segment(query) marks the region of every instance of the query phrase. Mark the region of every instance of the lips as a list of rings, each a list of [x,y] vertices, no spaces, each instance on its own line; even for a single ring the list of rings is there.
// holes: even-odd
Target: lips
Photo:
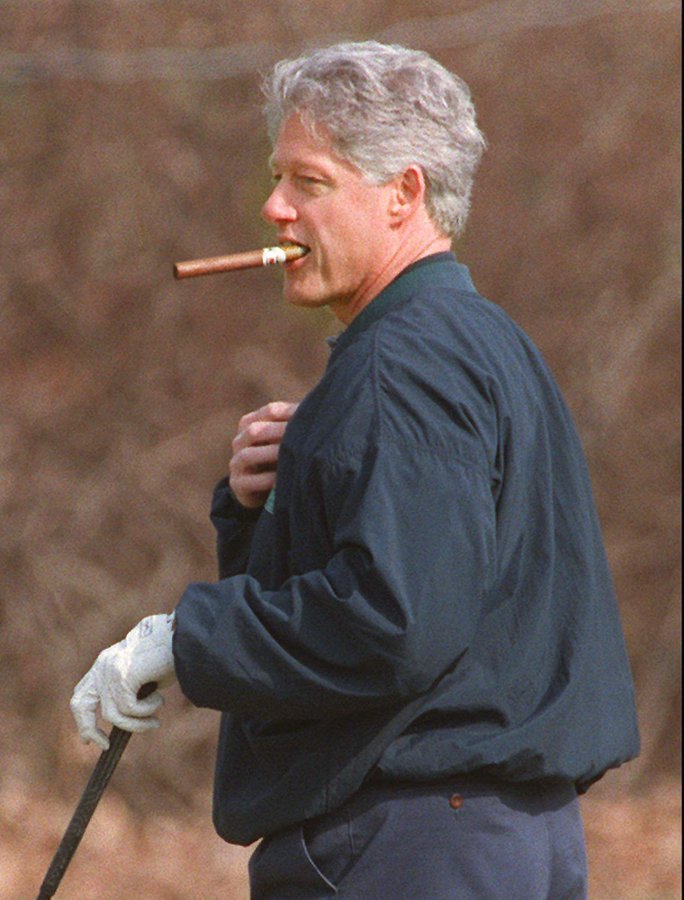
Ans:
[[[310,252],[310,248],[308,245],[296,240],[282,235],[279,239],[279,244],[282,246],[288,245],[297,247],[301,247],[304,252],[303,255],[298,258],[291,260],[284,265],[287,269],[302,263],[305,258]]]
[[[286,234],[278,234],[278,243],[281,245],[294,245],[304,247],[307,249],[309,249],[308,245],[290,235]]]

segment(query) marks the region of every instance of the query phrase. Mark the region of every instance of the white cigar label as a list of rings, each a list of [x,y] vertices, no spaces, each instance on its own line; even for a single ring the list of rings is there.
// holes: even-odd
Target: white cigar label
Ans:
[[[277,247],[264,248],[262,255],[262,262],[263,266],[266,266],[285,263],[287,260],[287,256],[285,250],[281,247],[277,246]]]

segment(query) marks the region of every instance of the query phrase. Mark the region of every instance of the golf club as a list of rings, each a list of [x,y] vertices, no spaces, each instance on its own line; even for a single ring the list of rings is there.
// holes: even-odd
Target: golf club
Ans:
[[[53,897],[76,850],[91,818],[131,736],[131,732],[113,726],[109,736],[109,748],[102,752],[85,788],[63,837],[53,858],[40,888],[37,900],[48,900]],[[138,693],[138,698],[143,699],[155,691],[157,687],[156,683],[151,682],[142,686]]]

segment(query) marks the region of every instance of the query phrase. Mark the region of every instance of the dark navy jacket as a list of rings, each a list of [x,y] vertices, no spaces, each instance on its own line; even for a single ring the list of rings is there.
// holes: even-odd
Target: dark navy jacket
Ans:
[[[194,704],[223,711],[215,781],[214,822],[221,837],[241,844],[336,807],[370,777],[395,782],[433,781],[468,772],[509,781],[573,781],[581,792],[607,770],[637,755],[638,745],[632,679],[581,445],[559,391],[535,347],[501,309],[478,296],[467,272],[450,254],[438,254],[410,266],[367,307],[338,338],[323,378],[299,406],[281,444],[276,491],[258,514],[240,509],[224,481],[215,492],[212,516],[217,529],[221,581],[190,586],[179,603],[174,648],[180,686]]]

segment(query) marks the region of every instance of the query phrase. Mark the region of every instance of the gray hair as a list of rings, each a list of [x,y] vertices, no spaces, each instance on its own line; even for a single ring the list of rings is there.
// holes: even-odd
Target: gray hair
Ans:
[[[314,137],[317,124],[327,130],[336,154],[356,166],[370,182],[385,185],[412,164],[421,165],[427,183],[426,208],[435,225],[446,235],[454,238],[463,230],[469,211],[474,174],[486,145],[476,122],[475,111],[467,85],[424,52],[371,41],[339,44],[297,58],[279,62],[264,82],[265,112],[271,140],[275,142],[283,121],[295,111]]]

